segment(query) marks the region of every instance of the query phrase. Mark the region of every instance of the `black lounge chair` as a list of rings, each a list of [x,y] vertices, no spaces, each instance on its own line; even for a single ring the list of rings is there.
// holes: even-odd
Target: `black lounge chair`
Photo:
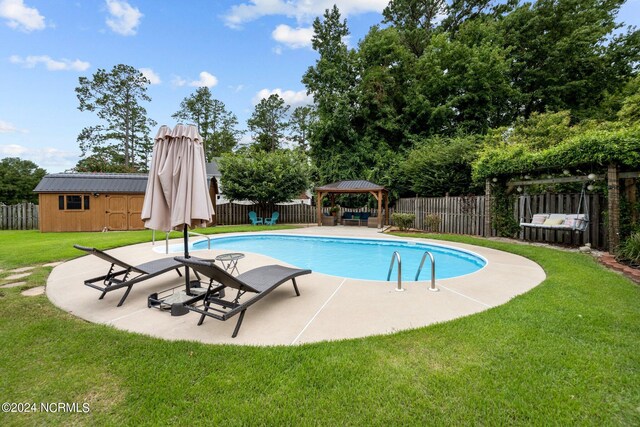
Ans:
[[[239,318],[232,335],[235,339],[241,326],[245,312],[248,308],[285,282],[292,280],[296,295],[300,296],[295,278],[301,275],[310,274],[312,270],[291,268],[277,265],[271,265],[256,268],[241,274],[235,277],[216,265],[212,262],[190,258],[176,257],[175,260],[184,264],[198,273],[209,278],[210,282],[206,293],[203,299],[203,308],[195,306],[185,306],[190,310],[201,314],[198,325],[202,324],[206,315],[218,320],[225,321],[239,313]],[[236,297],[231,301],[222,299],[227,288],[237,289]],[[241,302],[240,298],[246,293],[256,294],[247,300]]]
[[[83,281],[85,285],[103,292],[98,299],[103,299],[106,293],[123,288],[127,288],[117,306],[120,307],[124,302],[130,292],[133,285],[137,283],[165,273],[172,270],[176,270],[179,276],[182,276],[179,270],[183,264],[171,258],[164,258],[133,266],[118,259],[113,256],[95,248],[91,248],[78,245],[74,245],[75,248],[96,256],[110,263],[111,267],[106,275]],[[120,267],[124,270],[116,271],[116,266]],[[137,274],[137,276],[130,278],[130,274]]]

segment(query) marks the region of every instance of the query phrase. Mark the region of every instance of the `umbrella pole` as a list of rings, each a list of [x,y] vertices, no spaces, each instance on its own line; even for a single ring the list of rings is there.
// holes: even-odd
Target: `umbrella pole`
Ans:
[[[186,259],[190,258],[189,254],[188,245],[188,228],[186,224],[185,223],[183,231],[184,249],[184,255]],[[185,276],[186,292],[188,296],[191,296],[190,281],[190,275],[189,268],[185,266]]]

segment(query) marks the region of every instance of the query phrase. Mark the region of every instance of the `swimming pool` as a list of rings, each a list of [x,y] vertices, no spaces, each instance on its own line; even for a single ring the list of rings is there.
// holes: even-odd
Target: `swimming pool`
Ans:
[[[456,277],[472,273],[482,269],[487,263],[485,259],[474,253],[441,245],[378,239],[364,239],[263,234],[259,235],[246,235],[214,238],[211,242],[212,249],[234,252],[254,252],[278,259],[300,268],[308,268],[314,271],[330,275],[355,279],[374,280],[386,280],[393,251],[398,251],[401,256],[404,281],[413,281],[425,250],[431,252],[436,260],[436,279],[442,279]],[[419,280],[430,280],[430,265],[427,258]],[[192,246],[193,250],[207,249],[207,240],[195,242]],[[395,266],[390,280],[397,280],[397,266]],[[183,249],[179,244],[171,247],[172,251],[179,252]]]

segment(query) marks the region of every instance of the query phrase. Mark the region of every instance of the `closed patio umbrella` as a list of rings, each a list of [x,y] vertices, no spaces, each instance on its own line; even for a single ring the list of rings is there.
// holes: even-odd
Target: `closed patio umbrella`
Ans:
[[[171,216],[170,206],[171,196],[164,191],[160,180],[159,171],[161,171],[169,159],[167,158],[171,141],[171,129],[167,126],[163,124],[160,128],[154,140],[152,159],[143,205],[141,216],[146,228],[154,230],[160,230],[167,231],[171,230],[170,220]]]
[[[182,230],[184,237],[184,257],[189,258],[188,243],[188,228],[205,227],[212,217],[214,213],[208,189],[204,151],[201,138],[195,126],[178,124],[172,131],[166,126],[161,127],[155,139],[152,162],[143,205],[142,216],[146,228],[157,229],[165,231]],[[185,278],[187,295],[190,295],[189,272],[187,268]]]

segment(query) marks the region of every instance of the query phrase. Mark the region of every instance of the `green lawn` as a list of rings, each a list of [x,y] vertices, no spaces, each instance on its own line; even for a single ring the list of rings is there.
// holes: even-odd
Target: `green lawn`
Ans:
[[[164,341],[85,322],[54,308],[44,296],[27,298],[20,295],[20,289],[2,289],[0,299],[0,393],[4,402],[88,402],[91,413],[0,414],[0,425],[62,424],[107,425],[200,425],[207,424],[332,425],[640,425],[640,288],[621,276],[603,269],[588,255],[466,237],[437,236],[445,239],[486,246],[523,255],[541,264],[549,277],[540,286],[500,307],[457,320],[392,335],[291,347],[256,348]],[[145,233],[123,233],[115,238],[97,234],[40,234],[28,232],[0,232],[1,261],[4,267],[24,264],[23,258],[37,263],[78,255],[64,248],[72,242],[91,243],[101,247],[141,241]]]
[[[74,258],[85,254],[72,247],[76,244],[103,249],[107,249],[134,243],[149,242],[153,239],[151,230],[135,231],[112,231],[103,233],[93,232],[79,232],[41,233],[35,229],[28,231],[0,231],[0,268],[13,268]],[[297,227],[290,225],[256,226],[238,225],[240,226],[220,226],[193,230],[201,234],[212,234],[238,232],[252,232],[256,231],[290,229]],[[165,233],[157,231],[156,236],[157,244],[164,244]],[[171,239],[183,237],[181,232],[173,231],[170,235]],[[201,238],[194,236],[194,240]]]

